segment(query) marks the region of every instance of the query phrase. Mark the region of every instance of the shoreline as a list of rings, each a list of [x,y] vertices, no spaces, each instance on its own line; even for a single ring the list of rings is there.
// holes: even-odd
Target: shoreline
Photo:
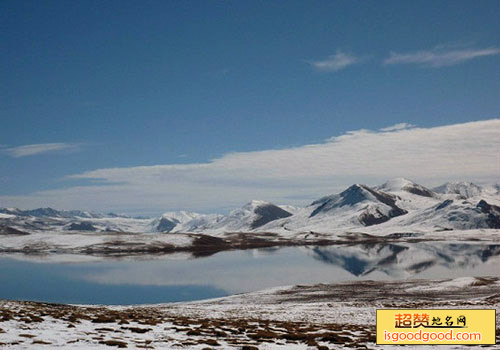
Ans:
[[[380,308],[493,308],[500,312],[500,279],[495,277],[465,277],[451,280],[404,280],[388,282],[365,281],[283,287],[207,300],[166,304],[122,306],[91,306],[56,304],[20,301],[0,301],[0,332],[0,345],[8,349],[32,349],[61,347],[75,349],[96,348],[109,349],[113,347],[140,349],[170,348],[189,349],[293,349],[384,348],[375,344],[375,309]],[[497,344],[500,340],[500,324],[497,318]],[[458,349],[468,347],[459,345],[452,347]],[[432,346],[418,345],[418,349]]]
[[[188,233],[171,233],[153,234],[120,232],[106,233],[69,232],[8,233],[0,230],[0,255],[21,254],[27,256],[51,256],[57,260],[57,256],[68,255],[96,257],[105,259],[114,258],[153,257],[178,253],[187,253],[196,258],[208,256],[224,251],[263,248],[269,248],[358,244],[415,243],[437,241],[451,241],[476,243],[481,242],[485,243],[500,244],[499,230],[477,230],[422,232],[394,232],[383,235],[379,235],[362,232],[325,233],[315,232],[300,232],[288,235],[266,232],[259,233],[238,232],[226,233],[222,235],[215,235]]]

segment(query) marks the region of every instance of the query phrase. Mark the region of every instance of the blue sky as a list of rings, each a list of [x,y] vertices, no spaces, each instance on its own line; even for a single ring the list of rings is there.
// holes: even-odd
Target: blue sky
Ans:
[[[185,170],[138,182],[127,182],[129,174],[118,180],[101,171],[98,179],[87,174],[103,169],[118,168],[135,173],[137,168],[177,164],[203,169],[215,159],[231,159],[231,155],[280,149],[287,150],[321,144],[333,137],[341,137],[351,130],[376,130],[403,122],[432,131],[437,127],[498,118],[500,114],[500,1],[188,1],[1,1],[0,6],[0,58],[1,62],[0,107],[0,206],[11,205],[29,207],[45,205],[89,209],[151,213],[174,209],[223,210],[255,198],[302,203],[352,182],[373,182],[394,176],[395,170],[388,167],[386,173],[337,172],[332,168],[315,182],[271,176],[257,181],[245,180],[228,164],[225,179],[200,169],[192,183],[177,181],[189,177]],[[457,173],[451,164],[448,177],[487,181],[498,179],[498,158],[490,154],[481,161],[497,163],[497,168],[472,164],[490,170],[482,172],[465,171]],[[410,167],[398,174],[432,184],[445,178],[444,174],[415,175]],[[116,192],[130,194],[117,202],[111,189],[119,183]],[[150,198],[154,190],[142,186],[156,187],[159,199]],[[207,204],[215,189],[219,200]],[[480,125],[494,131],[498,123]],[[268,167],[281,163],[279,156]],[[343,152],[331,155],[342,159]],[[288,188],[277,195],[277,188]],[[418,150],[418,139],[412,146]],[[136,201],[141,192],[145,198]]]

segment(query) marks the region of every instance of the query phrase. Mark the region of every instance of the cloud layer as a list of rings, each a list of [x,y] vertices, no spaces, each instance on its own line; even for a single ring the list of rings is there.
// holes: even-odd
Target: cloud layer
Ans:
[[[320,71],[329,72],[333,72],[341,70],[360,62],[359,58],[353,55],[346,53],[342,52],[341,50],[337,50],[337,53],[328,57],[327,59],[314,61],[309,62],[314,68]]]
[[[80,146],[79,144],[71,143],[45,143],[43,144],[35,144],[25,145],[9,148],[2,149],[1,152],[15,158],[37,155],[56,152],[67,151],[72,151],[77,150]]]
[[[404,123],[377,131],[359,130],[336,136],[322,143],[286,149],[231,153],[205,163],[177,164],[120,168],[99,169],[71,175],[71,179],[89,181],[90,185],[34,193],[26,196],[0,196],[1,205],[25,207],[52,206],[59,208],[80,208],[84,209],[130,211],[147,213],[181,209],[210,211],[239,206],[252,199],[262,199],[278,203],[307,204],[317,197],[336,192],[353,183],[377,184],[393,177],[407,177],[427,185],[437,185],[445,181],[456,179],[467,179],[477,181],[498,181],[500,172],[500,119],[482,121],[429,128],[418,128]]]
[[[495,47],[480,49],[467,48],[459,49],[454,49],[441,46],[430,50],[425,50],[408,53],[399,53],[391,52],[389,56],[383,62],[388,65],[391,64],[416,64],[425,67],[430,67],[435,68],[456,65],[480,57],[496,55],[500,54],[500,49]]]

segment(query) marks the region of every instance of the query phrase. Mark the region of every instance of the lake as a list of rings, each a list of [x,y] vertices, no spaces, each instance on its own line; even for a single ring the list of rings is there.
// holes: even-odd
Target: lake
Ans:
[[[278,286],[300,284],[330,283],[359,280],[436,279],[469,276],[500,276],[500,245],[477,243],[458,243],[431,242],[423,243],[365,244],[312,247],[293,247],[221,252],[208,257],[196,258],[179,255],[136,259],[64,263],[44,262],[42,258],[35,262],[18,257],[1,256],[0,261],[0,299],[29,300],[63,303],[94,304],[128,304],[159,303],[196,300],[223,296]]]

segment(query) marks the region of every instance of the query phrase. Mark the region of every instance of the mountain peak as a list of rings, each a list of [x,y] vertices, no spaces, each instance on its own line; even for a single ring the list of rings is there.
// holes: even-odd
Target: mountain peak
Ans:
[[[329,202],[331,207],[340,207],[348,205],[353,205],[369,199],[376,200],[372,193],[373,190],[368,187],[368,186],[360,184],[353,184],[341,193],[327,196],[321,198],[313,202],[311,205],[316,205],[320,204],[322,206]]]
[[[179,222],[185,222],[199,216],[200,214],[184,211],[173,211],[169,212],[166,212],[162,214],[162,218],[164,218]]]
[[[260,200],[253,200],[245,204],[242,208],[234,210],[230,213],[229,217],[238,218],[246,218],[242,220],[248,221],[248,224],[251,229],[254,229],[263,225],[269,222],[282,218],[288,217],[292,215],[291,213],[269,202],[264,201]]]
[[[434,189],[435,192],[446,194],[457,194],[467,198],[473,197],[481,195],[482,191],[482,187],[478,185],[471,182],[461,181],[455,181],[451,182],[448,182],[442,185],[435,188]]]
[[[391,194],[376,190],[365,185],[357,184],[351,186],[339,194],[330,196],[324,197],[312,204],[317,206],[309,216],[311,218],[319,214],[326,213],[332,211],[335,215],[339,215],[342,211],[349,210],[342,207],[351,207],[356,206],[356,213],[362,213],[356,216],[361,224],[368,226],[384,222],[393,217],[406,214],[406,210],[399,208],[396,204],[396,197]]]
[[[24,211],[27,215],[39,217],[56,217],[60,215],[59,211],[49,207],[44,207],[46,208],[39,208],[31,210]]]
[[[435,193],[427,188],[408,179],[400,177],[401,178],[396,178],[389,180],[383,184],[375,188],[378,190],[390,192],[398,192],[402,191],[425,197],[435,197]]]
[[[254,212],[257,216],[250,225],[252,229],[254,229],[264,225],[272,221],[279,219],[288,217],[293,215],[293,214],[271,203],[262,202],[255,208]]]
[[[368,186],[359,184],[352,185],[340,194],[343,200],[340,206],[347,205],[352,205],[367,199],[372,199],[373,195]]]
[[[188,222],[195,219],[198,219],[203,215],[195,213],[183,211],[173,211],[171,212],[166,212],[162,214],[162,216],[152,221],[151,225],[153,230],[157,232],[170,232],[174,230],[177,226]]]
[[[360,203],[364,201],[379,201],[379,193],[365,185],[359,184],[354,184],[349,187],[341,193],[320,198],[320,199],[315,201],[310,205],[320,205],[312,212],[311,217],[323,211],[327,211],[334,208],[339,208],[345,206],[351,206]],[[384,194],[386,196],[390,196],[385,194]]]
[[[262,206],[273,205],[272,203],[260,200],[251,200],[251,201],[245,204],[242,208],[246,210],[253,211],[257,208]]]
[[[402,177],[398,177],[396,178],[390,179],[380,186],[378,187],[379,189],[390,190],[400,190],[404,188],[406,186],[411,186],[416,184],[412,181],[406,178]]]

